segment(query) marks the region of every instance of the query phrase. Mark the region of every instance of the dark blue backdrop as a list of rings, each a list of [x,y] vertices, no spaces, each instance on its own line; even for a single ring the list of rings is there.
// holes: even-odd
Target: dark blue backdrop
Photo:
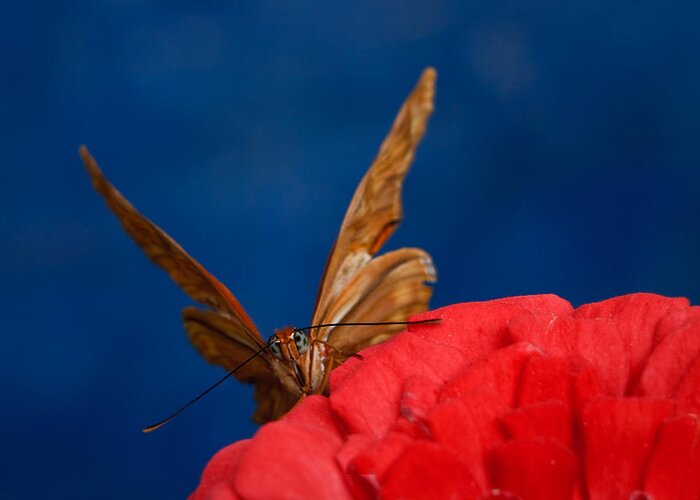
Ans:
[[[220,371],[205,364],[185,341],[178,311],[190,302],[128,239],[90,187],[75,150],[86,142],[117,186],[234,291],[266,335],[276,326],[307,323],[322,266],[352,192],[373,157],[399,106],[426,64],[439,71],[436,111],[405,188],[405,222],[388,246],[417,245],[432,252],[440,274],[433,305],[543,292],[557,293],[577,304],[641,290],[700,300],[700,56],[698,6],[644,2],[597,6],[589,1],[482,2],[290,2],[286,3],[152,2],[137,1],[4,3],[0,13],[0,138],[0,261],[2,317],[0,379],[2,385],[0,491],[1,498],[52,496],[76,498],[177,498],[191,492],[207,459],[223,445],[253,434],[251,391],[234,383],[224,386],[162,431],[144,436],[139,428],[161,417],[219,377]]]

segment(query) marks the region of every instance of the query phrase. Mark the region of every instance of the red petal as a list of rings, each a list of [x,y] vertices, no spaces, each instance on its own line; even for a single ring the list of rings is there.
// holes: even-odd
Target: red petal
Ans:
[[[700,495],[700,429],[695,413],[700,413],[700,308],[688,308],[686,300],[636,294],[586,306],[574,312],[569,304],[554,296],[522,297],[448,307],[422,316],[443,318],[440,324],[414,325],[388,342],[363,351],[364,361],[352,359],[331,373],[331,397],[309,396],[280,421],[263,426],[254,439],[226,449],[212,459],[193,498],[275,497],[415,497],[564,498],[691,498]],[[605,397],[640,393],[663,396],[668,399]]]
[[[476,389],[487,389],[499,395],[506,404],[514,407],[521,373],[529,358],[539,353],[536,347],[528,343],[518,343],[499,350],[490,356],[470,366],[460,375],[444,386],[439,395],[440,402],[455,398],[460,398]]]
[[[434,381],[429,378],[422,376],[412,376],[405,381],[400,403],[400,413],[408,422],[422,424],[424,423],[430,410],[435,404],[438,398],[439,385]]]
[[[463,498],[479,498],[482,492],[477,485],[459,458],[451,452],[433,443],[426,441],[417,441],[406,448],[387,473],[381,485],[380,497],[385,499],[406,498],[424,499]]]
[[[583,305],[574,312],[573,316],[577,318],[604,319],[614,318],[620,334],[629,349],[630,357],[630,387],[634,386],[651,351],[655,341],[655,332],[660,320],[673,311],[686,309],[690,306],[688,300],[684,298],[670,298],[648,293],[638,293],[613,298],[598,303]]]
[[[568,405],[573,403],[571,378],[572,376],[568,368],[568,363],[565,358],[557,357],[547,357],[533,354],[528,360],[521,374],[516,406],[524,406],[534,403],[545,401],[560,401]]]
[[[485,491],[489,489],[488,479],[485,467],[485,459],[487,451],[503,442],[503,434],[499,422],[499,418],[511,410],[497,394],[487,389],[473,391],[469,398],[464,398],[460,400],[451,400],[435,408],[430,416],[430,425],[434,441],[457,454],[481,489]]]
[[[516,318],[533,314],[549,314],[560,315],[567,314],[573,309],[568,302],[554,295],[536,295],[532,296],[513,297],[483,302],[466,303],[447,307],[416,316],[414,319],[440,317],[443,321],[432,328],[421,328],[417,334],[433,342],[441,343],[459,350],[466,357],[465,362],[476,360],[509,343],[506,333],[508,323]]]
[[[573,428],[571,414],[569,407],[561,401],[549,401],[529,405],[507,414],[501,420],[511,439],[543,438],[550,438],[556,441],[561,445],[569,448],[573,448],[573,440],[572,436]]]
[[[461,304],[425,313],[425,317],[441,317],[441,324],[426,325],[414,331],[399,334],[387,342],[363,351],[364,361],[349,360],[331,373],[331,406],[350,433],[368,432],[377,437],[384,435],[398,416],[400,395],[403,387],[402,379],[410,375],[423,375],[429,378],[446,381],[471,360],[478,360],[504,343],[506,339],[506,324],[513,318],[533,313],[553,311],[557,313],[572,310],[569,303],[555,296],[545,295],[510,298],[478,303]],[[363,392],[363,397],[359,402],[355,396]]]
[[[347,378],[354,374],[355,370],[359,369],[365,365],[366,356],[371,353],[376,349],[381,349],[381,344],[378,346],[369,348],[362,351],[363,355],[362,359],[355,357],[351,357],[345,361],[339,366],[332,370],[329,381],[329,385],[330,393],[333,393],[344,384]]]
[[[549,342],[549,333],[554,322],[560,316],[547,312],[546,313],[523,315],[510,321],[507,327],[507,336],[510,343],[526,342],[534,344],[544,349],[548,348]],[[567,314],[562,317],[568,317]]]
[[[564,357],[553,357],[532,355],[526,364],[522,372],[517,398],[516,407],[547,401],[561,401],[571,407],[573,413],[578,413],[588,399],[604,395],[599,376],[590,365],[574,371],[571,366],[571,362]]]
[[[230,489],[229,485],[237,469],[240,458],[247,448],[251,440],[246,439],[227,446],[219,451],[212,457],[202,473],[200,484],[190,497],[191,500],[197,500],[211,497],[215,489],[221,489],[216,485],[223,484],[223,489]]]
[[[426,439],[430,438],[430,431],[428,423],[427,415],[423,418],[413,420],[415,421],[410,421],[403,417],[401,417],[395,422],[390,431],[403,433],[415,439]]]
[[[341,440],[335,433],[310,425],[281,420],[263,426],[250,442],[245,454],[240,459],[234,483],[236,491],[245,498],[278,498],[282,491],[287,498],[350,498],[343,473],[340,469],[335,458],[341,446]]]
[[[427,341],[408,332],[400,335],[389,342],[364,351],[362,365],[344,378],[340,386],[333,385],[333,373],[341,370],[342,366],[332,372],[331,377],[332,384],[330,401],[332,409],[349,433],[365,433],[375,437],[381,437],[390,429],[400,414],[400,402],[405,380],[408,376],[417,375],[440,381],[448,380],[461,366],[462,360],[460,355],[446,346]],[[434,367],[441,367],[437,371]]]
[[[644,491],[649,493],[656,500],[686,500],[697,499],[700,495],[700,420],[697,415],[687,415],[679,418],[670,419],[662,424],[657,441],[655,445],[646,470],[644,482]]]
[[[693,364],[687,372],[675,392],[674,396],[683,412],[694,413],[700,412],[700,356],[698,356]]]
[[[560,317],[554,321],[548,334],[548,343],[545,350],[555,356],[566,356],[572,361],[572,366],[581,368],[590,366],[598,375],[606,395],[614,396],[623,395],[628,382],[629,372],[629,347],[620,336],[615,323],[609,320],[579,319]]]
[[[340,438],[340,433],[336,425],[335,417],[331,410],[329,399],[326,397],[318,395],[307,396],[290,410],[282,419],[293,424],[309,425],[336,435]]]
[[[341,469],[347,472],[351,462],[359,455],[369,449],[376,441],[365,435],[357,434],[353,434],[347,437],[336,457]]]
[[[366,452],[374,443],[373,439],[365,435],[354,434],[347,437],[341,449],[336,455],[336,459],[342,471],[346,472],[346,479],[352,498],[372,498],[377,487],[377,481],[368,481],[355,473],[352,463],[356,457]]]
[[[552,440],[540,438],[510,441],[492,452],[489,462],[490,474],[494,487],[516,495],[523,499],[534,500],[566,499],[571,498],[577,478],[578,468],[577,459],[571,450]]]
[[[604,395],[602,384],[600,377],[591,367],[576,374],[573,379],[574,397],[573,408],[575,413],[580,413],[590,399]]]
[[[204,494],[200,496],[192,495],[189,500],[197,499],[216,500],[238,500],[240,497],[234,492],[232,484],[225,482],[221,482],[214,485]]]
[[[358,454],[348,467],[349,472],[360,475],[373,486],[377,486],[379,482],[386,472],[396,459],[410,443],[414,442],[413,437],[400,432],[390,431],[384,439],[376,443],[374,447],[362,453]]]
[[[583,411],[582,423],[585,445],[585,461],[587,485],[591,499],[615,499],[628,498],[633,491],[641,489],[644,469],[648,455],[653,445],[658,427],[662,420],[675,412],[676,406],[672,401],[632,398],[602,398],[589,401]]]
[[[650,293],[634,293],[611,298],[603,301],[583,305],[575,310],[574,316],[583,318],[596,319],[606,318],[607,319],[615,317],[623,324],[627,325],[626,329],[654,329],[660,318],[675,310],[689,308],[689,301],[685,298],[672,298]]]
[[[700,318],[693,318],[688,320],[677,330],[667,333],[651,355],[641,376],[638,391],[638,395],[656,397],[671,397],[690,366],[700,354]]]
[[[656,328],[654,344],[659,344],[667,334],[679,329],[689,322],[700,317],[700,306],[691,306],[684,309],[679,309],[672,311],[660,320]]]

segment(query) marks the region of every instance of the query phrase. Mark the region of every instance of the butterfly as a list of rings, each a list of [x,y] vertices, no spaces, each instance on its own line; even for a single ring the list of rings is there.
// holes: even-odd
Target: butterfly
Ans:
[[[401,188],[432,111],[436,76],[435,69],[426,68],[402,106],[376,157],[355,191],[326,264],[319,287],[311,322],[314,326],[303,329],[288,327],[277,330],[266,342],[247,313],[231,292],[165,232],[139,212],[107,179],[85,146],[81,146],[80,155],[91,178],[93,186],[119,220],[124,229],[153,262],[165,270],[176,284],[192,299],[207,308],[189,306],[182,311],[184,326],[190,341],[208,362],[222,366],[242,382],[254,384],[254,396],[258,405],[252,420],[262,423],[279,418],[306,395],[326,392],[330,371],[347,358],[364,348],[384,341],[404,327],[398,324],[342,326],[336,324],[392,322],[405,322],[408,317],[426,310],[437,278],[430,254],[419,248],[403,248],[375,256],[402,220]]]

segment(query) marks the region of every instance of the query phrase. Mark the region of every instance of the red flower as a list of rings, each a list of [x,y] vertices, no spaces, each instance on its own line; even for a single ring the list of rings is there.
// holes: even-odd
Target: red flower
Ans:
[[[438,325],[414,325],[392,340],[363,352],[364,360],[350,359],[331,374],[331,397],[310,396],[279,421],[263,426],[252,439],[235,443],[216,454],[206,468],[193,498],[428,498],[619,499],[623,498],[688,499],[700,497],[700,308],[685,301],[648,294],[633,294],[573,309],[569,303],[552,295],[519,297],[447,307],[422,316],[443,318]]]

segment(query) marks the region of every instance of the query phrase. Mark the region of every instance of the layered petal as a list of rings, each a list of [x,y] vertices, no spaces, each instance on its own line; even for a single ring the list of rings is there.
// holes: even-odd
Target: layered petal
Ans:
[[[363,359],[350,359],[331,374],[331,395],[307,397],[279,421],[263,426],[253,438],[229,446],[213,457],[193,498],[519,498],[528,499],[697,498],[700,492],[700,309],[684,300],[649,294],[632,294],[573,309],[569,303],[553,295],[518,297],[452,306],[422,314],[421,318],[443,318],[440,324],[413,325],[387,342],[363,351]]]

